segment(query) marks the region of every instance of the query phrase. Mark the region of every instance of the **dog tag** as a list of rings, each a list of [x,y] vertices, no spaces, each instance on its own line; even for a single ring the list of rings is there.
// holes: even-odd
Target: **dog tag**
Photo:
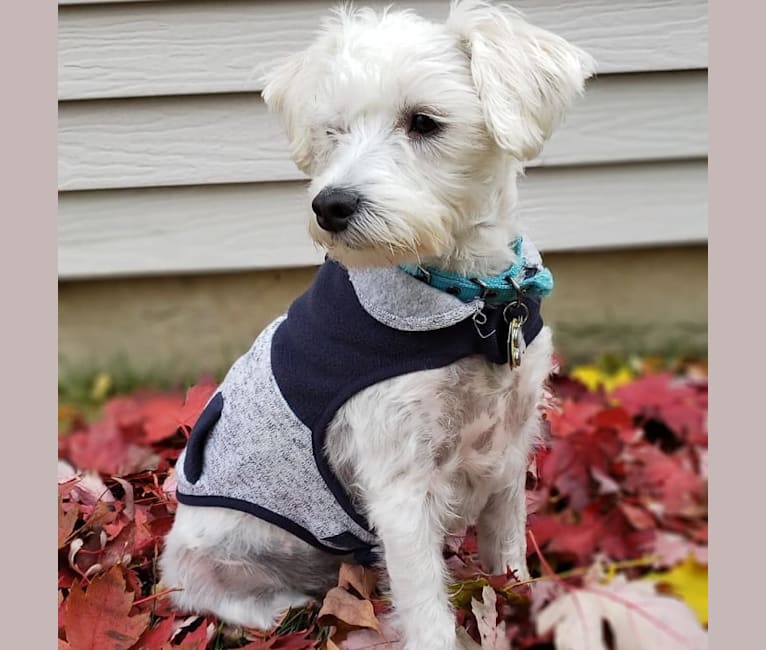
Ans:
[[[507,346],[508,362],[511,369],[518,368],[521,364],[521,360],[525,345],[522,329],[523,321],[521,318],[515,317],[510,322],[508,331]]]

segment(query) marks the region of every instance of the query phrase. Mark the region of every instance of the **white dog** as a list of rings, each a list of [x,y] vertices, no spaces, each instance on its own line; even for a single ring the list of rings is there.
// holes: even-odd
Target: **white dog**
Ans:
[[[517,179],[526,161],[536,156],[594,69],[591,57],[559,37],[529,24],[512,8],[473,0],[457,0],[445,24],[435,24],[406,11],[338,10],[306,51],[294,55],[268,76],[263,97],[284,119],[296,164],[311,178],[309,190],[314,214],[308,230],[329,255],[311,289],[259,336],[251,350],[235,364],[196,425],[178,467],[180,505],[160,562],[165,585],[182,587],[172,598],[181,610],[212,613],[232,624],[269,629],[282,610],[320,596],[335,583],[339,562],[383,560],[399,625],[407,650],[447,650],[458,647],[441,549],[446,532],[477,523],[480,558],[488,572],[526,576],[525,469],[539,434],[539,408],[551,366],[552,336],[539,317],[539,299],[550,290],[550,278],[533,246],[521,238],[514,212]]]

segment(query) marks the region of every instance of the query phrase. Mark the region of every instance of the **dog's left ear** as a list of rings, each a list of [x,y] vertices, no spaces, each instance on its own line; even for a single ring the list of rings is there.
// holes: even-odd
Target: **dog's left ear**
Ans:
[[[454,0],[446,26],[460,37],[470,59],[471,73],[481,101],[488,129],[500,147],[519,160],[530,160],[539,154],[545,142],[557,127],[571,103],[583,90],[585,80],[594,73],[595,63],[591,56],[553,33],[529,24],[518,11],[507,5],[495,5],[478,0]]]

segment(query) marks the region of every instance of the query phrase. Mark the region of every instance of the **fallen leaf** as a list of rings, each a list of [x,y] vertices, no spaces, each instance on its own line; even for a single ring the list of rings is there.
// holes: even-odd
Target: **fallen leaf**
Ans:
[[[707,546],[696,544],[685,537],[676,533],[662,531],[657,534],[652,548],[650,554],[656,557],[654,568],[666,568],[674,566],[684,561],[687,557],[691,555],[701,564],[707,564],[708,560],[708,551]]]
[[[639,505],[633,504],[626,501],[621,501],[617,506],[631,525],[637,530],[647,530],[656,528],[656,523],[652,515]]]
[[[510,643],[505,634],[506,625],[502,621],[498,626],[496,609],[497,597],[495,591],[489,586],[485,586],[482,591],[482,602],[472,599],[472,610],[475,615],[480,636],[482,650],[510,650]]]
[[[133,601],[133,595],[126,592],[123,574],[119,567],[114,567],[105,574],[95,577],[85,591],[75,582],[67,599],[64,618],[68,643],[76,650],[127,650],[136,642],[148,625],[150,613],[129,616]]]
[[[582,589],[574,589],[554,600],[538,614],[536,625],[538,633],[543,634],[553,630],[556,650],[607,650],[608,646],[603,633],[604,621],[609,625],[614,641],[613,646],[622,650],[705,650],[708,646],[707,632],[700,626],[693,612],[681,601],[675,598],[656,593],[653,583],[645,581],[627,581],[624,576],[618,575],[607,585],[589,585]]]
[[[398,637],[398,633],[385,621],[380,621],[380,631],[376,631],[368,629],[363,629],[352,631],[345,636],[347,637],[336,646],[341,650],[403,650],[403,645]]]
[[[159,442],[173,435],[181,428],[187,436],[205,406],[216,389],[216,385],[203,384],[193,386],[188,390],[184,400],[175,397],[155,396],[148,400],[140,407],[145,418],[144,427],[145,442],[154,443]]]
[[[570,375],[587,386],[592,391],[602,388],[607,392],[609,392],[632,381],[633,375],[630,369],[624,365],[618,368],[613,372],[609,372],[597,365],[582,365],[572,369]]]
[[[146,629],[136,644],[139,648],[145,648],[149,649],[158,648],[164,644],[169,643],[174,632],[176,623],[174,615],[169,617],[162,619],[153,627]]]
[[[459,646],[462,650],[482,650],[482,647],[475,641],[471,638],[463,627],[458,627],[456,635],[457,635]]]
[[[352,628],[369,628],[380,632],[380,624],[374,613],[373,605],[370,601],[358,598],[341,587],[336,587],[327,592],[317,617],[318,622],[323,626],[340,625]]]
[[[656,572],[648,574],[643,578],[655,582],[661,587],[667,587],[669,591],[682,599],[685,603],[691,607],[702,624],[708,626],[708,572],[706,566],[696,561],[694,557],[690,556],[667,572]]]
[[[215,625],[211,624],[206,625],[204,622],[199,627],[185,636],[180,644],[171,646],[173,650],[205,650],[209,642],[212,638],[215,632]]]
[[[628,384],[619,387],[611,394],[623,408],[642,415],[646,418],[657,417],[677,434],[695,439],[706,432],[706,413],[703,407],[707,397],[701,394],[686,382],[680,381],[668,373],[656,373],[639,378]]]
[[[112,378],[110,374],[102,371],[97,374],[93,381],[90,396],[93,401],[99,402],[105,399],[112,387],[113,383]]]
[[[372,568],[359,565],[353,565],[342,563],[339,572],[338,586],[343,588],[352,587],[363,599],[369,599],[373,593],[377,580],[377,574]]]
[[[78,517],[78,508],[73,505],[66,512],[63,507],[63,500],[59,496],[58,503],[58,548],[61,549],[66,545],[67,540],[72,533]]]
[[[185,428],[189,432],[195,423],[204,408],[217,389],[217,385],[213,383],[200,383],[189,388],[186,394],[183,406],[179,414],[179,420],[181,427]]]

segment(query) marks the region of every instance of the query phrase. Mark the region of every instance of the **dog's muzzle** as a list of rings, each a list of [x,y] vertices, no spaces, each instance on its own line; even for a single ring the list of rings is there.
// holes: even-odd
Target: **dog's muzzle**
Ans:
[[[361,200],[357,193],[347,189],[332,187],[326,187],[319,192],[312,202],[312,208],[316,216],[317,222],[322,229],[332,232],[340,232],[346,229],[351,217],[356,211]]]

